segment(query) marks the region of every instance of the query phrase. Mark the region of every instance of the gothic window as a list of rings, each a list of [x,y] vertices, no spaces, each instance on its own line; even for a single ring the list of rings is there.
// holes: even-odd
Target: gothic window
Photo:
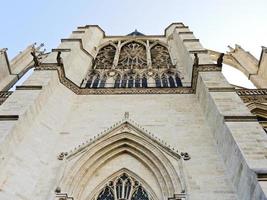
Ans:
[[[90,88],[93,80],[93,75],[90,75],[90,76],[86,84],[86,87],[89,88]]]
[[[142,69],[147,67],[146,49],[145,46],[139,43],[135,42],[131,42],[126,44],[121,48],[118,65],[117,67],[121,69]]]
[[[125,74],[124,73],[121,85],[122,88],[125,88],[127,85],[127,75]]]
[[[119,88],[120,86],[121,77],[119,73],[116,77],[114,86],[115,88]]]
[[[133,81],[133,76],[130,76],[128,82],[128,88],[132,88],[133,87],[134,79]]]
[[[107,186],[101,191],[101,192],[98,197],[97,200],[115,200],[113,192],[111,188]]]
[[[110,181],[101,191],[98,195],[96,199],[97,200],[150,200],[150,199],[146,191],[138,181],[124,173],[120,176],[115,178],[115,180]]]
[[[106,87],[105,86],[106,81],[107,77],[108,76],[104,75],[101,80],[99,87],[102,88]]]
[[[165,74],[164,74],[161,76],[163,87],[168,87],[168,82],[167,78]]]
[[[94,81],[93,82],[92,88],[97,88],[100,80],[100,75],[98,75],[100,74],[96,75],[96,77]]]
[[[153,68],[173,68],[172,61],[171,63],[171,58],[170,56],[167,48],[159,44],[157,44],[151,48],[151,56],[152,64]]]
[[[169,75],[169,83],[171,88],[177,87],[175,85],[175,82],[172,76],[173,75]]]
[[[147,88],[147,79],[145,75],[143,75],[142,80],[142,86],[143,88]]]
[[[175,82],[176,80],[177,87],[182,87],[182,83],[180,78],[177,72],[175,76]]]
[[[138,75],[136,75],[135,80],[135,87],[138,88],[140,87],[140,76]]]
[[[115,58],[116,49],[115,47],[111,45],[108,45],[100,49],[95,59],[94,68],[95,69],[111,69],[111,68],[113,64],[114,56]]]
[[[132,196],[131,200],[149,200],[148,196],[144,189],[142,187],[138,187]]]
[[[156,87],[161,87],[161,81],[158,74],[156,74],[155,77],[155,81]]]

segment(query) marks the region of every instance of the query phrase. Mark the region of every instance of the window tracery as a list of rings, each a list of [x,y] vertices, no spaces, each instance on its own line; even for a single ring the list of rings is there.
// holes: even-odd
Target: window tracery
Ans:
[[[97,69],[111,69],[113,64],[114,56],[115,58],[116,49],[113,45],[109,44],[110,45],[105,46],[99,50],[99,51],[95,59],[94,68]]]
[[[150,200],[149,196],[145,189],[142,186],[140,182],[129,176],[125,173],[123,173],[123,174],[110,181],[107,185],[103,188],[95,199],[98,200]]]
[[[139,43],[135,42],[131,42],[126,44],[121,48],[119,59],[119,60],[117,68],[124,69],[140,69],[147,68],[147,61],[146,50],[145,46]]]
[[[88,88],[103,88],[107,87],[122,88],[140,88],[155,87],[159,88],[174,87],[182,87],[182,82],[179,74],[174,65],[172,64],[170,55],[167,48],[160,43],[147,40],[145,45],[145,41],[138,41],[124,42],[121,47],[121,42],[116,42],[110,43],[100,49],[95,59],[93,69],[88,72],[87,76],[82,83],[82,86]]]
[[[158,44],[157,44],[151,48],[151,55],[152,67],[155,68],[159,69],[162,68],[174,68],[174,67],[171,61],[171,57],[170,56],[167,48],[162,45]]]

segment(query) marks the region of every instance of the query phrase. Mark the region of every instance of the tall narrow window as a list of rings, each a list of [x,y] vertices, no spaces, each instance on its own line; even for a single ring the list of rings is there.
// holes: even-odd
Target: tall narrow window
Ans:
[[[114,86],[115,88],[119,88],[120,86],[121,77],[119,73],[116,77]]]
[[[145,75],[143,75],[142,80],[142,86],[143,88],[147,88],[147,79]]]
[[[126,88],[127,84],[127,75],[125,74],[124,73],[121,85],[122,88]]]
[[[163,87],[168,87],[168,82],[167,78],[165,74],[164,74],[161,76]]]
[[[139,73],[137,76],[136,74],[135,81],[135,86],[136,88],[140,88],[140,78]]]
[[[101,80],[99,87],[102,88],[106,87],[105,86],[106,81],[107,77],[108,76],[104,75]]]
[[[161,87],[161,82],[158,74],[156,74],[155,77],[155,81],[156,87]]]
[[[91,75],[90,76],[88,80],[87,79],[86,87],[89,88],[90,88],[93,80],[93,77],[95,76]]]
[[[175,82],[172,76],[173,75],[169,75],[169,83],[171,88],[174,88],[175,86]]]
[[[178,87],[182,87],[182,83],[180,78],[178,74],[179,73],[176,73],[175,78],[177,86]]]
[[[132,88],[133,87],[134,79],[133,81],[133,76],[130,76],[128,82],[128,88]]]
[[[100,200],[150,200],[149,196],[145,189],[143,188],[141,184],[132,177],[131,177],[126,174],[124,174],[119,177],[117,177],[104,187],[95,199]]]
[[[93,82],[92,88],[97,88],[100,80],[100,75],[98,75],[100,74],[96,75],[96,77],[94,81]]]

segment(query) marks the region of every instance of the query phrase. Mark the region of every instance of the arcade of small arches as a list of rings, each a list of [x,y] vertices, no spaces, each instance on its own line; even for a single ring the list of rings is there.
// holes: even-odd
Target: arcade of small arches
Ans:
[[[140,40],[134,41],[120,41],[110,42],[100,48],[94,61],[92,69],[88,73],[81,85],[86,88],[103,88],[107,87],[112,88],[144,88],[151,87],[164,88],[171,87],[169,88],[182,87],[181,76],[172,61],[168,49],[165,44],[158,41],[152,41],[148,40],[144,41]]]

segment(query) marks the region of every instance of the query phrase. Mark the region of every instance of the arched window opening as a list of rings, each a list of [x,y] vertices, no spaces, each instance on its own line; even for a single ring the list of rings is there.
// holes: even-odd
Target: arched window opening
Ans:
[[[158,74],[156,74],[155,77],[155,81],[156,87],[161,87],[161,81]]]
[[[97,88],[100,80],[100,75],[98,75],[100,74],[96,75],[96,77],[94,81],[93,82],[92,88]]]
[[[99,51],[95,59],[94,64],[94,69],[111,69],[113,64],[114,59],[116,51],[116,48],[112,45],[108,44],[110,45],[105,46],[99,50]]]
[[[170,55],[167,48],[162,45],[158,44],[151,48],[151,53],[152,67],[155,68],[159,69],[164,68],[174,68],[174,66],[172,64]]]
[[[101,191],[98,195],[96,199],[99,200],[150,200],[148,193],[146,191],[138,181],[124,173],[119,177],[115,178],[114,181],[110,181]],[[114,182],[115,184],[112,183]]]
[[[147,88],[147,79],[145,75],[142,77],[142,86],[143,88]]]
[[[132,196],[131,200],[149,200],[149,198],[146,192],[142,187],[138,187]]]
[[[93,77],[95,76],[91,75],[90,75],[89,79],[88,79],[86,84],[86,88],[90,88],[93,80]]]
[[[134,83],[134,81],[133,76],[130,76],[128,82],[128,88],[132,88]]]
[[[135,86],[136,88],[140,88],[140,76],[138,74],[135,79]]]
[[[127,76],[128,75],[124,74],[121,85],[122,88],[126,88],[127,84]]]
[[[162,80],[163,87],[168,87],[168,82],[167,78],[165,74],[163,74],[161,78]]]
[[[121,77],[119,73],[116,77],[114,86],[115,88],[119,88],[120,86]]]
[[[135,42],[131,42],[126,44],[121,48],[119,59],[119,60],[117,68],[122,69],[142,69],[147,68],[147,63],[146,50],[145,46],[139,43]]]
[[[176,87],[175,82],[172,76],[173,75],[169,75],[169,83],[171,88],[172,88]]]
[[[101,191],[101,192],[98,197],[97,200],[115,200],[113,192],[111,188],[107,186]]]
[[[106,81],[107,77],[108,76],[104,75],[101,80],[99,87],[102,88],[106,87],[105,86]]]
[[[182,83],[180,78],[178,74],[179,73],[176,73],[175,78],[176,83],[177,87],[182,87]]]

